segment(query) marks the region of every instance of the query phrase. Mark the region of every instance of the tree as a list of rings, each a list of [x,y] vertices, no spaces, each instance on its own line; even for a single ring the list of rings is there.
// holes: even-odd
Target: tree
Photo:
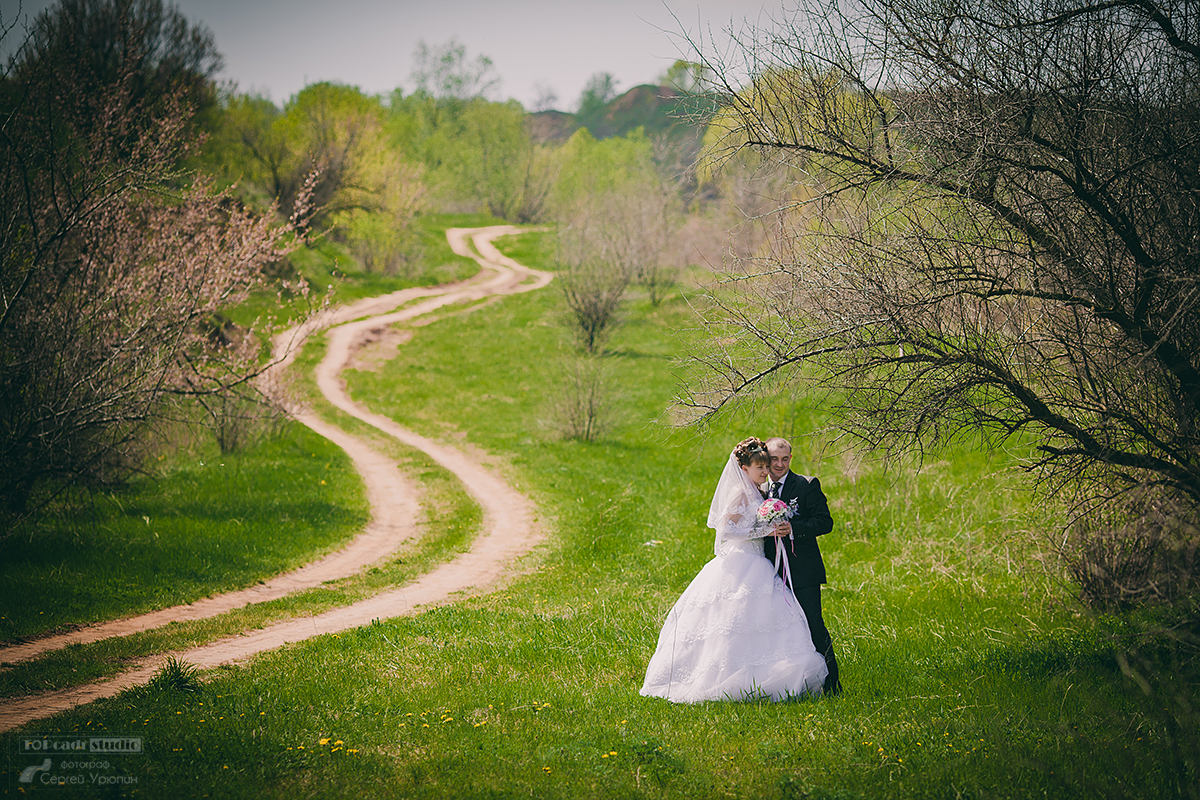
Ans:
[[[534,105],[533,111],[538,112],[549,111],[554,109],[558,102],[558,96],[556,91],[553,87],[542,84],[535,84],[535,90],[537,96]]]
[[[619,320],[620,307],[633,275],[607,252],[604,242],[596,237],[595,231],[585,227],[566,227],[559,230],[557,250],[557,278],[555,282],[561,292],[580,347],[589,354],[596,354]]]
[[[61,0],[36,16],[25,42],[13,59],[9,79],[19,86],[38,79],[32,73],[48,69],[47,58],[61,58],[70,62],[60,65],[78,96],[67,100],[73,113],[80,115],[74,125],[105,124],[107,118],[95,112],[102,97],[111,102],[111,87],[123,82],[127,114],[135,110],[144,118],[163,113],[167,102],[179,102],[191,108],[194,115],[207,113],[217,101],[213,79],[223,64],[210,31],[202,25],[191,25],[177,9],[157,0]]]
[[[239,195],[263,209],[277,201],[287,206],[303,184],[306,174],[300,173],[300,163],[284,134],[280,122],[281,112],[269,98],[260,95],[242,94],[230,89],[222,99],[220,111],[215,114],[209,137],[200,160],[202,168],[222,177],[227,185],[238,185]]]
[[[485,210],[498,217],[528,222],[538,219],[550,186],[551,173],[546,149],[535,146],[526,130],[524,109],[515,101],[499,103],[476,99],[459,106],[454,114],[443,115],[441,124],[425,143],[427,155],[437,164],[434,178],[454,201]]]
[[[414,66],[410,76],[415,85],[417,93],[426,94],[440,101],[466,101],[477,98],[485,98],[499,87],[500,80],[489,57],[480,54],[472,61],[468,61],[465,46],[452,39],[440,45],[431,46],[421,40],[413,54]]]
[[[219,392],[246,385],[255,372],[257,339],[217,324],[217,313],[247,295],[265,265],[285,251],[288,228],[276,228],[177,168],[196,141],[189,125],[198,83],[195,64],[216,64],[215,57],[193,58],[192,43],[210,41],[203,29],[189,29],[164,40],[147,37],[146,19],[177,18],[151,2],[67,3],[43,14],[2,80],[0,146],[0,459],[0,499],[9,524],[26,516],[64,484],[111,485],[128,476],[153,423],[169,415],[168,396]],[[102,72],[77,53],[106,53]]]
[[[616,96],[616,90],[617,82],[612,74],[607,72],[601,72],[593,75],[586,83],[577,105],[577,116],[587,124],[591,117],[604,107],[611,100]]]
[[[365,95],[357,87],[321,82],[304,87],[281,111],[265,98],[233,93],[225,99],[205,161],[231,181],[238,181],[240,196],[256,202],[262,210],[277,202],[285,214],[290,214],[297,197],[306,189],[307,176],[316,169],[319,178],[307,189],[316,208],[310,224],[330,228],[335,236],[345,241],[367,271],[395,272],[408,263],[416,242],[411,223],[424,202],[423,168],[405,156],[386,126],[386,111],[378,98]]]
[[[384,123],[384,109],[377,98],[364,95],[357,87],[320,83],[307,86],[287,104],[279,124],[294,160],[293,174],[316,168],[320,175],[313,200],[324,212],[313,223],[327,222],[338,236],[346,241],[368,271],[395,271],[404,262],[415,241],[411,222],[423,204],[424,188],[421,166],[406,160],[401,151],[390,143]]]
[[[700,63],[679,59],[659,78],[658,85],[669,87],[683,94],[694,94],[702,92],[711,82],[711,78],[707,73],[707,67]]]
[[[826,4],[808,4],[783,26],[742,43],[739,62],[706,60],[721,86],[721,150],[728,155],[751,150],[806,177],[779,213],[785,235],[759,260],[742,265],[733,295],[714,290],[712,326],[737,337],[729,346],[700,356],[712,381],[684,401],[709,414],[739,395],[804,377],[829,390],[846,433],[888,453],[922,452],[965,434],[977,434],[993,444],[1031,442],[1030,470],[1047,490],[1071,489],[1082,520],[1102,503],[1144,507],[1146,493],[1187,499],[1173,514],[1194,518],[1200,505],[1200,102],[1200,8],[1189,2],[1118,0],[1107,2],[865,0],[830,11]]]
[[[674,281],[679,266],[668,251],[679,222],[678,197],[662,178],[656,166],[652,144],[640,129],[626,136],[597,140],[585,129],[579,129],[558,153],[559,174],[549,200],[550,211],[560,224],[571,229],[574,252],[589,252],[611,267],[614,273],[626,276],[626,282],[636,281],[647,289],[652,303],[656,306]]]
[[[433,193],[445,208],[474,212],[482,209],[496,216],[526,223],[539,219],[553,175],[547,149],[534,144],[527,129],[524,109],[516,101],[496,102],[487,99],[499,83],[489,58],[481,56],[468,62],[465,48],[453,40],[433,49],[422,41],[414,54],[413,78],[418,90],[405,97],[398,89],[391,97],[388,124],[394,143],[424,161]]]

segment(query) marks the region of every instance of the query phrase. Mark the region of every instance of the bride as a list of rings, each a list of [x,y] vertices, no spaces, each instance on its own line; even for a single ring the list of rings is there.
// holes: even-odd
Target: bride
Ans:
[[[769,457],[764,442],[752,437],[736,445],[718,482],[709,513],[708,526],[715,529],[715,558],[709,561],[688,586],[668,614],[646,672],[641,694],[687,703],[718,699],[749,699],[765,697],[781,700],[806,694],[819,694],[828,671],[824,660],[812,644],[808,623],[794,596],[764,556],[761,538],[773,534],[773,527],[755,525],[756,513],[764,498],[757,487],[767,480]]]

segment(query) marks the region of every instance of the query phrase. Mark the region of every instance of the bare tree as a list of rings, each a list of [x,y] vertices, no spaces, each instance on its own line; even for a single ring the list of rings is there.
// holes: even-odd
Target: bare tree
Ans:
[[[442,44],[430,46],[423,39],[419,42],[413,54],[414,65],[410,77],[418,92],[422,92],[440,100],[464,101],[488,96],[498,89],[500,81],[490,57],[479,55],[472,61],[468,61],[465,46],[453,38]]]
[[[577,225],[561,228],[558,236],[557,253],[558,270],[556,283],[562,294],[580,346],[588,353],[596,353],[619,320],[620,307],[632,278],[632,273],[608,252],[594,230],[584,221]]]
[[[699,356],[709,379],[683,400],[702,414],[711,413],[741,394],[799,379],[827,388],[847,434],[885,452],[921,452],[963,435],[1030,446],[1029,468],[1047,488],[1076,490],[1080,513],[1136,488],[1133,515],[1148,491],[1187,498],[1173,513],[1195,514],[1200,501],[1200,14],[1195,2],[1141,0],[1053,3],[1040,0],[862,0],[843,4],[806,3],[786,24],[743,40],[738,62],[705,60],[721,100],[718,151],[729,157],[748,151],[782,164],[800,178],[779,212],[783,235],[761,259],[745,261],[712,295],[715,348]]]
[[[118,2],[68,4],[82,15],[73,29],[57,29],[75,19],[44,14],[5,77],[0,137],[0,369],[0,497],[10,521],[19,519],[64,483],[110,484],[128,476],[151,422],[171,412],[164,400],[170,395],[203,394],[247,386],[258,360],[257,338],[216,324],[220,310],[239,302],[256,283],[263,267],[286,251],[290,229],[273,227],[269,219],[255,217],[206,183],[177,171],[195,138],[188,128],[195,74],[185,68],[176,82],[165,77],[175,63],[169,49],[144,50],[144,13],[153,3]],[[113,39],[103,76],[75,54],[72,36],[84,32]],[[86,25],[90,13],[112,25]],[[155,91],[146,91],[148,76],[159,82]]]
[[[597,356],[579,355],[564,360],[558,382],[550,398],[551,412],[562,436],[591,442],[601,437],[611,429],[614,421],[614,395],[615,391],[612,370],[605,360]]]
[[[554,88],[550,86],[538,83],[534,86],[536,97],[532,111],[536,112],[540,112],[553,110],[558,101],[558,95]]]
[[[678,226],[677,197],[664,185],[645,181],[615,190],[599,199],[593,207],[597,218],[592,224],[595,236],[610,259],[637,284],[645,288],[653,306],[659,305],[676,280],[679,267],[669,246]]]

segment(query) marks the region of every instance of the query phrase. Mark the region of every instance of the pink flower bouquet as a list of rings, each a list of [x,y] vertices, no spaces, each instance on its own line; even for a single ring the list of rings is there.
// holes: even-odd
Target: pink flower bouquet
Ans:
[[[776,522],[788,519],[791,515],[791,510],[788,504],[779,499],[770,498],[763,501],[756,511],[756,523],[761,527],[771,526]]]

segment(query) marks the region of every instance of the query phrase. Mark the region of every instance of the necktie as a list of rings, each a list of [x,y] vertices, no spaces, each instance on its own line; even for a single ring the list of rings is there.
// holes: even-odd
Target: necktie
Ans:
[[[781,487],[781,482],[772,482],[770,490],[770,496],[777,499],[780,497]]]

